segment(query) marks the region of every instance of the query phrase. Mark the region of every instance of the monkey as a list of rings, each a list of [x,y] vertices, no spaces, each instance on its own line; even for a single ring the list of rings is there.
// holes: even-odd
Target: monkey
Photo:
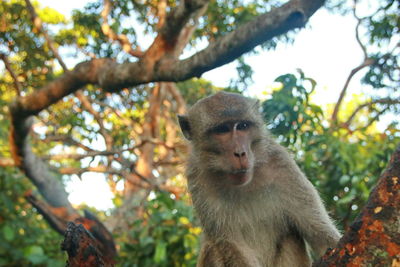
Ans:
[[[178,122],[184,136],[189,142],[191,147],[186,170],[189,191],[195,211],[200,220],[203,231],[197,267],[302,267],[311,265],[310,247],[314,255],[321,257],[328,247],[333,247],[339,240],[340,234],[327,212],[317,191],[302,172],[286,149],[275,141],[265,126],[260,109],[259,101],[239,94],[222,91],[200,100],[191,107],[186,115],[178,115]]]

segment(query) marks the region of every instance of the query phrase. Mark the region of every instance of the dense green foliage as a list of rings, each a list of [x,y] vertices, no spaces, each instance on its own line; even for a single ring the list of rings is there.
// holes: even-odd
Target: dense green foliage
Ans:
[[[13,168],[0,168],[0,262],[0,266],[45,266],[52,267],[65,266],[65,256],[60,251],[60,235],[51,229],[40,214],[23,198],[24,194],[30,187],[28,180]]]
[[[296,160],[307,176],[318,189],[328,208],[333,214],[334,218],[338,221],[341,228],[347,227],[367,200],[371,189],[382,171],[387,164],[391,154],[400,140],[397,125],[389,125],[388,129],[383,133],[377,130],[375,125],[354,132],[341,128],[334,128],[328,124],[323,107],[314,104],[309,100],[316,85],[314,80],[305,77],[303,73],[297,76],[292,74],[283,75],[275,80],[281,84],[281,89],[272,93],[271,98],[263,102],[263,111],[269,129],[279,140],[293,152]],[[365,117],[372,116],[366,113]]]
[[[169,194],[161,192],[156,192],[143,206],[144,216],[131,224],[130,231],[119,238],[122,242],[120,257],[121,266],[186,266],[195,266],[199,245],[199,236],[201,232],[200,227],[196,226],[196,220],[193,215],[193,211],[189,203],[184,200],[174,200]]]

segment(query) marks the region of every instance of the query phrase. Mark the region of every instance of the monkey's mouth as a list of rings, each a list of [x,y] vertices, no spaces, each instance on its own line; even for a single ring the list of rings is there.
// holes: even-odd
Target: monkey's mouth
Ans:
[[[250,171],[247,169],[238,169],[240,170],[235,170],[231,172],[228,176],[231,181],[233,185],[239,186],[247,184],[250,180],[251,174],[250,176]]]

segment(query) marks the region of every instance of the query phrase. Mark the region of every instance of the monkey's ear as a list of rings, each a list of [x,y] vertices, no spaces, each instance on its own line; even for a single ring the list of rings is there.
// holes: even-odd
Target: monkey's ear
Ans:
[[[178,119],[180,127],[182,131],[182,132],[186,139],[191,140],[191,129],[189,121],[187,116],[183,115],[178,115]]]

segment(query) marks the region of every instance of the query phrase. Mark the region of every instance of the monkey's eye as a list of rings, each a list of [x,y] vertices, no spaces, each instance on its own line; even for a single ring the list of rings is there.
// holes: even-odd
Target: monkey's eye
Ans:
[[[222,134],[230,132],[231,129],[229,125],[227,124],[223,124],[219,125],[212,129],[212,132],[216,134]]]
[[[245,130],[249,128],[250,127],[250,123],[248,122],[239,122],[236,127],[237,130]]]

